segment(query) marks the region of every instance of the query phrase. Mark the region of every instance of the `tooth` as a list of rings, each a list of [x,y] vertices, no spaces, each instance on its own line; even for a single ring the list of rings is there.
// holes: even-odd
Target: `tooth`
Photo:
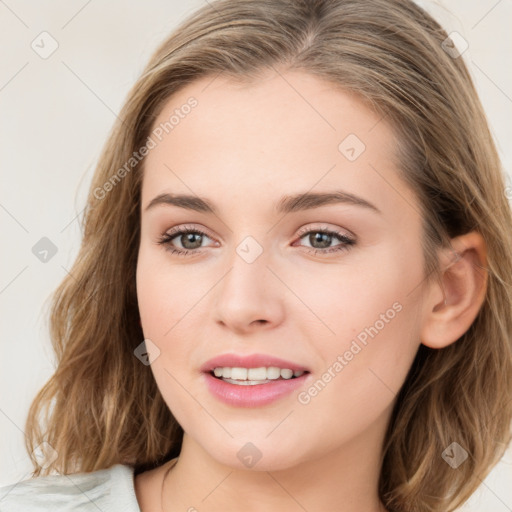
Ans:
[[[235,367],[231,369],[231,373],[230,377],[231,379],[240,380],[247,380],[247,375],[248,371],[247,368]],[[225,373],[223,377],[226,377]]]
[[[270,367],[266,369],[267,373],[267,379],[274,380],[279,378],[281,374],[281,369],[277,367]]]
[[[276,380],[280,378],[287,379],[294,377],[299,377],[305,373],[304,371],[300,370],[282,369],[278,367],[264,367],[254,368],[232,367],[217,367],[212,370],[214,374],[217,378],[230,379],[240,381],[252,381],[256,382],[261,381]]]
[[[264,366],[259,368],[252,368],[248,369],[247,375],[247,379],[250,380],[266,380],[267,378],[267,370]]]
[[[281,369],[280,374],[283,379],[290,379],[293,375],[293,371],[290,369]]]

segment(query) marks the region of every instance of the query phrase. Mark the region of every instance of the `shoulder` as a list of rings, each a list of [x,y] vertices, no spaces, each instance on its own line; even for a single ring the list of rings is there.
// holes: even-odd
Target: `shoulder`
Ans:
[[[57,512],[75,511],[80,512],[98,511],[107,512],[140,512],[135,492],[133,468],[126,465],[116,464],[109,468],[87,473],[78,473],[66,475],[52,475],[34,478],[26,480],[0,488],[0,511],[5,512],[41,512],[50,510]]]

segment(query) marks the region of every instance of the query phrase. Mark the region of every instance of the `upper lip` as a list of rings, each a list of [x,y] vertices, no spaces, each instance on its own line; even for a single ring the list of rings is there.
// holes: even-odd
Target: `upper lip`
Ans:
[[[290,369],[294,371],[308,371],[307,368],[302,365],[266,354],[239,355],[235,354],[222,354],[205,362],[201,367],[201,372],[209,372],[218,367],[235,367],[248,368],[271,367],[277,367],[283,369]]]

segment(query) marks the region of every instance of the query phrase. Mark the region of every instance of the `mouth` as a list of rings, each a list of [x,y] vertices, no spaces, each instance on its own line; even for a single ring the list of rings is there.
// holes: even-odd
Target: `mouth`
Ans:
[[[297,389],[306,385],[313,378],[310,370],[302,365],[268,355],[256,354],[245,356],[233,354],[224,354],[208,361],[201,368],[207,388],[214,397],[224,403],[236,407],[256,407],[266,405],[290,395]]]

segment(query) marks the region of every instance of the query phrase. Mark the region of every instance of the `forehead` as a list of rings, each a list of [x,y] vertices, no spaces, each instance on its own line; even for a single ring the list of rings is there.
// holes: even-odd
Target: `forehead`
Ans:
[[[392,128],[354,94],[342,90],[325,81],[302,72],[269,73],[252,82],[240,82],[221,75],[204,77],[184,87],[169,99],[153,125],[153,134],[160,129],[161,141],[154,136],[156,144],[144,161],[143,206],[154,196],[167,190],[238,202],[239,206],[254,207],[265,199],[269,201],[296,191],[342,189],[372,198],[372,202],[384,210],[387,205],[410,208],[415,199],[397,174],[396,141]]]

